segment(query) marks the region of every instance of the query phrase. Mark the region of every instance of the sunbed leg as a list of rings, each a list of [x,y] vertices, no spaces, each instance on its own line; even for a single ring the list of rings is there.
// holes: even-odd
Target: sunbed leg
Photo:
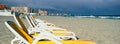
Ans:
[[[76,37],[72,37],[76,40],[78,39]]]
[[[14,41],[18,40],[18,38],[16,36],[11,42],[11,44],[14,44]]]
[[[22,44],[23,42],[24,41],[20,41],[19,44]]]

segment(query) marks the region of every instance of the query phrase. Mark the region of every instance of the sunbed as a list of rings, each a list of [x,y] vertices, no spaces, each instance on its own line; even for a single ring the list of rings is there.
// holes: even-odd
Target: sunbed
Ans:
[[[11,21],[6,21],[5,24],[14,35],[15,35],[16,39],[20,40],[20,43],[18,44],[96,44],[92,41],[80,40],[59,40],[51,36],[46,36],[42,35],[44,36],[39,36],[35,39],[33,38],[21,28],[13,22]],[[11,44],[14,44],[14,41],[11,41]]]

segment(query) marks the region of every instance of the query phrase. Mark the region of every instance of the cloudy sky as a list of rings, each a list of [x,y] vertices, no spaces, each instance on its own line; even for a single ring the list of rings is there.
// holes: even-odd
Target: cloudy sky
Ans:
[[[11,6],[27,6],[33,8],[43,8],[48,9],[46,8],[54,9],[70,11],[82,13],[86,13],[90,14],[88,13],[93,14],[110,14],[114,15],[119,14],[120,16],[120,0],[0,0],[0,4],[5,4]]]

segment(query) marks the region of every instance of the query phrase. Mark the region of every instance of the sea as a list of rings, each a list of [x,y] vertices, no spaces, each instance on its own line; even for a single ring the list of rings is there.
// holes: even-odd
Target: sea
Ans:
[[[115,15],[107,15],[109,16],[105,15],[88,15],[86,16],[66,16],[64,17],[68,17],[81,18],[92,18],[105,19],[111,19],[116,20],[120,20],[120,16],[118,15],[113,16]]]

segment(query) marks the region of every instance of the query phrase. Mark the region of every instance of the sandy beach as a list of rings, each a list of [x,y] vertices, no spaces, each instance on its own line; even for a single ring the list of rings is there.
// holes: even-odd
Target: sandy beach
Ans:
[[[37,18],[41,18],[39,19],[44,20],[52,23],[56,25],[57,26],[61,27],[74,32],[76,33],[77,37],[79,37],[79,40],[90,40],[94,41],[98,44],[120,44],[119,40],[120,42],[120,20],[107,19],[103,19],[89,18],[76,18],[68,17],[54,16],[37,16]],[[7,27],[6,27],[4,23],[6,20],[10,20],[14,21],[13,17],[11,17],[5,16],[7,17],[0,16],[0,44],[10,44],[11,41],[14,37],[13,33],[11,33]],[[21,17],[24,22],[26,25],[26,27],[28,27],[28,23],[27,23],[26,19],[24,19]]]

